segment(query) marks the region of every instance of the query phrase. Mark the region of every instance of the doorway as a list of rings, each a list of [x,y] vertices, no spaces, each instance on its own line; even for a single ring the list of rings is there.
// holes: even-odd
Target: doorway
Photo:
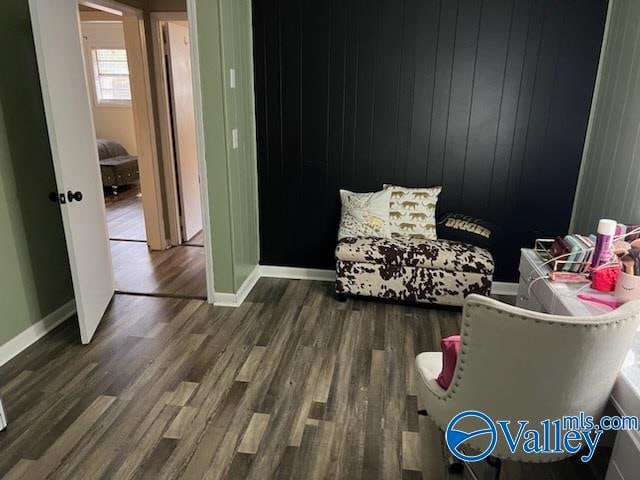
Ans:
[[[80,4],[80,26],[83,43],[85,66],[88,76],[88,86],[96,136],[101,179],[105,201],[109,239],[115,241],[147,243],[147,239],[138,162],[138,150],[131,94],[129,69],[122,17]]]
[[[159,115],[159,131],[161,139],[161,155],[165,176],[165,183],[167,195],[167,221],[170,243],[190,246],[204,246],[204,239],[202,233],[202,207],[199,194],[200,179],[196,153],[197,145],[196,130],[193,120],[195,116],[190,48],[190,33],[186,14],[182,12],[151,13],[152,42],[154,58],[156,66],[157,103]]]
[[[192,274],[198,271],[199,298],[205,297],[213,304],[214,294],[207,182],[201,185],[204,247],[195,250],[197,259],[177,255],[171,250],[188,247],[174,244],[168,239],[165,216],[162,166],[158,159],[156,108],[153,104],[151,78],[155,73],[147,55],[148,12],[110,0],[69,0],[62,2],[43,0],[28,0],[49,138],[58,191],[49,193],[48,198],[60,204],[82,342],[89,343],[115,291],[145,295],[190,296],[179,285],[193,286],[196,281]],[[123,162],[113,162],[120,174],[135,176],[133,157],[137,157],[137,176],[141,195],[145,240],[133,238],[117,239],[138,247],[138,253],[128,253],[128,259],[118,264],[107,227],[105,193],[115,194],[137,186],[135,177],[123,183],[108,184],[105,192],[94,125],[92,88],[101,89],[100,99],[114,101],[131,99],[135,137],[134,156],[123,144],[119,156]],[[122,18],[127,62],[116,45],[107,46],[100,52],[85,53],[80,26],[80,5]],[[196,117],[194,122],[197,135],[197,165],[202,178],[207,178],[204,157],[204,139],[197,45],[195,41],[191,48]],[[187,7],[189,24],[197,36],[195,3],[190,0]],[[113,277],[124,270],[135,290],[120,287]],[[149,275],[141,279],[146,267]],[[87,67],[87,58],[91,63],[92,69]]]
[[[203,228],[189,40],[189,31],[185,12],[183,20],[163,23],[163,62],[155,65],[165,80],[160,84],[169,115],[160,119],[171,143],[170,161],[160,165],[160,155],[148,154],[146,162],[153,175],[140,175],[141,165],[146,159],[140,159],[138,142],[145,142],[145,135],[138,130],[149,130],[151,139],[156,138],[153,125],[136,122],[135,106],[146,103],[138,97],[141,89],[135,90],[135,72],[143,72],[147,65],[143,57],[135,55],[135,46],[130,44],[132,34],[126,35],[126,18],[113,11],[113,1],[107,10],[101,10],[100,5],[79,5],[79,10],[85,65],[94,121],[116,293],[195,298],[207,298]],[[147,238],[147,223],[153,223],[156,217],[162,226],[178,221],[179,236],[164,235],[157,246]],[[166,183],[159,188],[159,195],[150,194],[149,185],[155,178]],[[163,177],[162,168],[169,169]]]

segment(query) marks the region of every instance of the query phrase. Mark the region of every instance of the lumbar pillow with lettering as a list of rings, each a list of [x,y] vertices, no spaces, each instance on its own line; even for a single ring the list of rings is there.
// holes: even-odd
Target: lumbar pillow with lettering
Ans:
[[[437,226],[438,236],[440,238],[459,241],[477,246],[483,248],[491,250],[494,245],[496,245],[497,238],[500,234],[500,229],[495,225],[489,222],[466,215],[453,213],[449,213],[440,219]]]

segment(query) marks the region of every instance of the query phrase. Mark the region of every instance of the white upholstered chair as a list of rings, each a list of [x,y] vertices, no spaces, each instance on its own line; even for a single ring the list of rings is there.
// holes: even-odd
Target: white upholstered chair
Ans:
[[[539,421],[546,419],[556,419],[582,412],[598,419],[607,404],[614,382],[632,342],[640,317],[640,301],[630,302],[607,314],[593,317],[567,317],[544,314],[514,307],[486,297],[471,294],[464,303],[462,318],[461,337],[462,342],[452,382],[446,391],[435,382],[442,366],[442,354],[438,352],[420,353],[416,359],[418,382],[418,406],[422,414],[427,414],[443,431],[454,416],[465,410],[479,410],[494,420],[510,420],[517,431],[517,421],[523,419],[531,421],[527,428],[536,428],[542,433]],[[564,459],[568,454],[525,454],[519,449],[515,454],[511,453],[501,435],[497,435],[498,441],[492,453],[499,476],[499,458],[528,462],[549,462]],[[479,437],[469,438],[465,445],[477,450],[486,450],[486,438]]]

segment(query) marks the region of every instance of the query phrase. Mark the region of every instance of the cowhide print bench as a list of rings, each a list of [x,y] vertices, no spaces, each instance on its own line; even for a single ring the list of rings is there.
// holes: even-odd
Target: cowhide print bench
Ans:
[[[361,237],[340,239],[336,249],[336,292],[340,300],[348,294],[461,307],[466,296],[472,293],[486,295],[490,293],[494,268],[494,262],[490,253],[484,249],[464,243],[446,240],[428,240],[408,237],[386,238]]]

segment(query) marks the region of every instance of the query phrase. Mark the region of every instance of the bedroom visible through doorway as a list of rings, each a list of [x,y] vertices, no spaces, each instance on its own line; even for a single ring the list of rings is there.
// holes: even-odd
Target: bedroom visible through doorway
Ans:
[[[200,205],[200,197],[187,22],[181,22],[172,31],[175,38],[173,49],[167,48],[166,62],[150,66],[143,49],[131,44],[137,33],[130,30],[140,28],[137,21],[128,23],[126,11],[121,15],[110,8],[101,11],[95,1],[89,6],[79,5],[82,41],[89,95],[94,122],[101,180],[103,191],[116,291],[123,293],[200,298],[207,298],[202,212]],[[160,161],[160,150],[155,143],[157,126],[145,116],[138,104],[147,103],[152,110],[155,98],[140,88],[143,75],[149,82],[155,78],[154,69],[166,75],[166,96],[169,100],[169,114],[161,128],[170,132],[172,162]],[[173,221],[178,223],[179,236],[171,235]]]

